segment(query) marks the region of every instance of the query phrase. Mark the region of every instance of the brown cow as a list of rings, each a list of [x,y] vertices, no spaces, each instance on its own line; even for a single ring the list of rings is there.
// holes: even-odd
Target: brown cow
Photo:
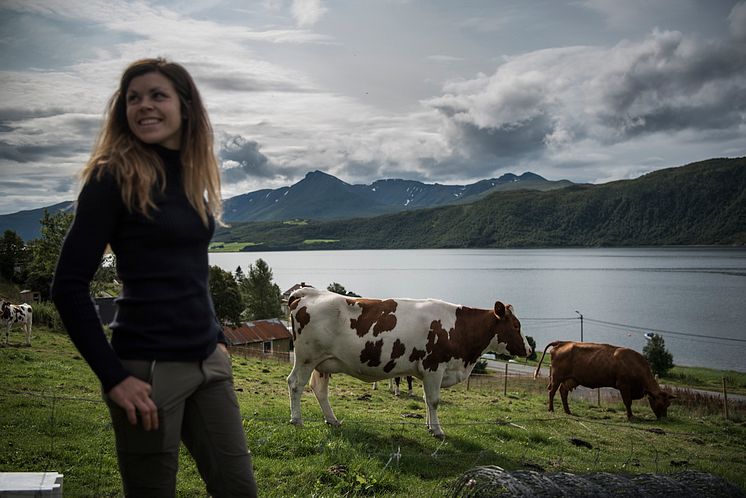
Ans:
[[[553,401],[555,393],[559,387],[565,413],[570,414],[567,398],[568,392],[580,385],[591,388],[612,387],[620,391],[626,410],[628,419],[632,419],[631,403],[633,399],[640,399],[647,395],[651,408],[658,419],[667,416],[667,409],[674,396],[665,391],[661,390],[653,375],[647,360],[639,353],[630,349],[606,344],[566,341],[556,341],[547,345],[542,355],[534,375],[537,377],[547,349],[552,347],[549,392],[549,411],[554,411]]]

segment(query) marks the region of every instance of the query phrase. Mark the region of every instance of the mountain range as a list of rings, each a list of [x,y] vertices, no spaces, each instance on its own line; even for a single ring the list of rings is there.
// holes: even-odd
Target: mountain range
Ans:
[[[292,186],[275,189],[264,189],[232,197],[224,201],[224,220],[229,223],[253,221],[280,221],[296,219],[311,220],[332,220],[367,217],[458,203],[472,202],[495,192],[521,189],[534,190],[548,190],[567,187],[574,184],[568,180],[550,181],[536,174],[528,172],[520,175],[506,174],[498,178],[484,180],[468,185],[456,185],[428,184],[417,181],[396,179],[379,180],[369,185],[349,184],[333,176],[320,171],[312,171]],[[12,229],[26,241],[39,237],[40,221],[45,210],[51,213],[73,210],[72,200],[49,206],[0,216],[0,231]]]
[[[448,205],[368,218],[322,221],[272,222],[243,222],[217,231],[213,240],[233,249],[248,251],[324,249],[393,249],[450,248],[643,246],[678,245],[721,245],[746,246],[746,157],[712,159],[683,166],[658,170],[635,179],[598,184],[573,185],[548,191],[526,190],[490,193],[472,202]]]

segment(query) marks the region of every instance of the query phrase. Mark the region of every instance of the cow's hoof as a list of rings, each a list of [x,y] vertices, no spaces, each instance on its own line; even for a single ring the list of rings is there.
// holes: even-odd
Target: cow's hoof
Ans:
[[[442,441],[445,440],[445,435],[442,433],[438,433],[440,434],[433,433],[433,437],[434,437],[437,439]]]
[[[303,423],[301,419],[291,419],[289,423],[297,427],[302,427],[303,425]]]
[[[332,420],[334,421],[325,421],[326,424],[332,427],[341,427],[342,423],[337,420]]]

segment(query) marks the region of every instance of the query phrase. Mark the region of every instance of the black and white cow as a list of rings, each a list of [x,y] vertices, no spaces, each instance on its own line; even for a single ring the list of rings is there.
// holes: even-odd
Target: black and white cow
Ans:
[[[25,303],[18,305],[11,304],[10,302],[0,299],[0,319],[6,327],[5,334],[5,344],[9,344],[9,337],[10,329],[15,325],[19,324],[24,328],[27,346],[31,346],[32,312],[32,307]]]
[[[401,381],[401,377],[389,378],[389,391],[394,392],[395,396],[399,397],[401,393],[400,388]],[[408,389],[408,395],[412,396],[413,392],[413,376],[407,376],[406,378]],[[378,382],[376,380],[373,384],[373,390],[377,390],[378,386]]]
[[[437,437],[444,437],[437,415],[441,387],[449,387],[467,379],[485,349],[524,357],[531,353],[530,347],[521,333],[521,326],[511,307],[497,301],[492,309],[487,310],[467,307],[436,300],[353,298],[314,288],[301,288],[289,297],[295,349],[295,363],[288,380],[291,409],[291,423],[302,426],[301,395],[310,378],[312,389],[320,405],[326,422],[332,425],[339,425],[328,401],[329,374],[342,372],[367,382],[371,382],[393,377],[411,375],[422,379],[427,407],[427,428]]]

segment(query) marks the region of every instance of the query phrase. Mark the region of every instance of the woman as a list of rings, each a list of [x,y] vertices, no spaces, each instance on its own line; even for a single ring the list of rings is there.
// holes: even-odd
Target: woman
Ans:
[[[92,156],[82,172],[82,185],[74,220],[63,244],[52,288],[52,297],[70,337],[101,382],[114,427],[120,472],[127,497],[175,496],[179,445],[182,440],[195,460],[211,496],[256,496],[256,486],[232,379],[231,363],[209,293],[207,248],[221,211],[219,171],[212,147],[212,129],[195,84],[183,66],[160,59],[146,59],[132,63],[123,73],[119,88],[110,101],[105,122]],[[108,244],[117,257],[117,270],[123,285],[109,345],[89,293],[89,285]]]

